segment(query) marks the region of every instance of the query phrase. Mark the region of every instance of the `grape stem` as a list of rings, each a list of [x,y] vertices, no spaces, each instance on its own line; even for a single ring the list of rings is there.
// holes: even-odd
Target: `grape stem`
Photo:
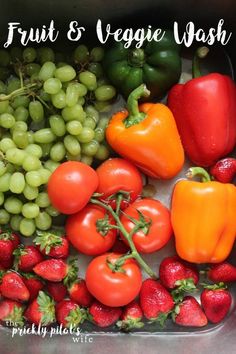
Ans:
[[[19,88],[19,89],[14,90],[14,91],[7,95],[4,94],[0,95],[0,102],[9,100],[13,99],[13,98],[18,96],[23,95],[29,91],[31,89],[37,86],[37,85],[38,84],[34,83]]]
[[[134,258],[140,265],[143,269],[151,278],[156,279],[157,277],[155,273],[153,271],[147,264],[140,255],[137,250],[132,239],[132,236],[139,230],[139,226],[137,225],[134,227],[130,233],[127,232],[122,223],[119,217],[115,211],[108,205],[94,198],[90,198],[90,202],[96,205],[100,206],[109,212],[112,216],[116,222],[119,229],[122,234],[127,241],[131,250],[131,252],[129,256],[129,258]]]

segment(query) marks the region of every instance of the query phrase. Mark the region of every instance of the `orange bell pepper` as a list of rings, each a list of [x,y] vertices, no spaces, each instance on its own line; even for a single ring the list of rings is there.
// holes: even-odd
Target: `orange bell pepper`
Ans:
[[[124,110],[115,114],[112,118],[106,130],[106,138],[111,147],[120,155],[126,158],[135,164],[142,171],[149,176],[156,178],[169,179],[176,175],[182,168],[184,161],[184,152],[174,118],[168,107],[163,104],[144,103],[139,106],[137,100],[142,96],[146,97],[150,94],[145,85],[141,85],[130,94],[127,102],[128,110]]]
[[[190,262],[199,263],[216,263],[224,261],[231,252],[235,240],[236,232],[236,187],[232,184],[225,184],[210,180],[210,177],[204,169],[198,167],[189,169],[188,177],[193,177],[201,174],[202,182],[182,180],[175,185],[172,198],[171,215],[172,224],[175,236],[176,248],[178,254],[181,258]]]

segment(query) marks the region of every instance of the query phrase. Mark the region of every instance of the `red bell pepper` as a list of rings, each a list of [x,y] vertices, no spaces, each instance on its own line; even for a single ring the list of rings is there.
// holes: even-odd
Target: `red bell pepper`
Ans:
[[[193,79],[184,84],[178,84],[172,87],[168,96],[168,105],[174,115],[181,138],[183,146],[187,155],[196,165],[206,167],[213,165],[219,159],[225,156],[232,151],[236,143],[236,87],[234,82],[230,77],[217,73],[213,73],[203,76],[200,75],[199,58],[204,58],[208,52],[207,47],[202,47],[197,50],[193,63]]]

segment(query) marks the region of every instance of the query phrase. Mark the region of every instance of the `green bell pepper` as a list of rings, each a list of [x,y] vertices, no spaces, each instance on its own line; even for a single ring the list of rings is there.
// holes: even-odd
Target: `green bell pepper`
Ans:
[[[155,41],[145,42],[142,48],[137,48],[133,47],[125,48],[123,42],[118,42],[111,48],[107,50],[103,61],[103,65],[108,77],[113,85],[126,97],[137,87],[144,83],[151,92],[151,98],[164,96],[171,86],[178,82],[181,72],[180,46],[174,40],[173,32],[167,29],[164,36],[159,42]]]

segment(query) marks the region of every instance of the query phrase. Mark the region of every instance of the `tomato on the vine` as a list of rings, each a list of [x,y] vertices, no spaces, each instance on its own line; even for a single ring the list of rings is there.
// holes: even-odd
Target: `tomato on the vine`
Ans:
[[[130,162],[121,158],[110,158],[104,162],[98,167],[96,171],[98,175],[99,181],[97,192],[102,194],[101,200],[105,200],[113,195],[114,197],[110,199],[110,204],[113,208],[116,204],[115,200],[115,196],[121,191],[128,192],[128,202],[124,199],[121,206],[122,208],[127,207],[127,205],[137,199],[141,194],[143,185],[142,182],[142,178],[141,174],[137,168]],[[123,197],[126,197],[125,193]]]
[[[114,219],[106,213],[105,209],[99,207],[92,204],[88,204],[87,206],[77,213],[68,217],[66,223],[66,231],[67,237],[74,247],[80,252],[92,256],[99,255],[110,250],[114,243],[116,239],[117,230],[109,227],[111,225],[115,225]]]
[[[126,259],[119,269],[115,270],[111,269],[114,264],[121,256],[120,254],[108,253],[94,258],[88,266],[86,273],[86,284],[91,294],[98,300],[105,305],[113,307],[124,306],[134,300],[139,293],[142,283],[142,277],[140,268],[134,259]]]
[[[95,170],[94,170],[89,166],[83,163],[76,161],[67,161],[69,162],[62,163],[52,174],[49,179],[48,186],[48,194],[50,199],[53,206],[62,213],[67,214],[72,214],[77,212],[83,208],[89,201],[92,195],[97,188],[98,184],[98,177]]]
[[[134,234],[132,238],[135,245],[138,251],[142,253],[151,253],[156,251],[166,245],[170,238],[172,234],[172,229],[169,210],[158,200],[147,198],[137,200],[133,203],[125,210],[121,217],[121,221],[125,229],[130,233],[135,226],[135,222],[128,217],[134,218],[136,222],[140,223],[141,228],[136,232]],[[123,238],[122,238],[126,244],[128,242]]]

